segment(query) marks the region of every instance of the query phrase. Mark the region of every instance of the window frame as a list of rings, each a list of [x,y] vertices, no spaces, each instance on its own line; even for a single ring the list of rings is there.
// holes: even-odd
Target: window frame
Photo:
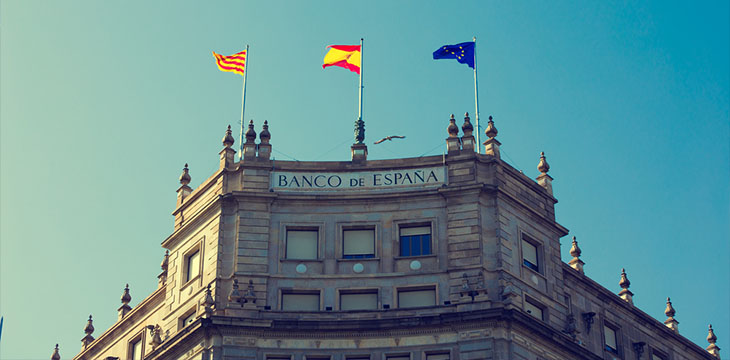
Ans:
[[[349,288],[345,289],[338,289],[338,311],[364,311],[379,310],[381,302],[380,297],[380,293],[378,288]],[[359,294],[375,294],[376,301],[374,309],[354,309],[342,310],[342,299],[343,295],[357,295]]]
[[[668,360],[669,358],[665,353],[650,346],[649,348],[650,348],[649,358],[650,360],[654,360],[654,358],[655,356],[659,358],[659,360]]]
[[[322,291],[319,289],[302,289],[296,288],[294,289],[280,289],[279,298],[279,308],[281,311],[304,312],[317,312],[322,311]],[[318,299],[318,308],[315,310],[289,310],[284,308],[284,295],[316,295]]]
[[[616,326],[611,323],[604,321],[603,324],[602,334],[603,336],[603,348],[604,352],[608,352],[617,356],[621,356],[620,335],[620,329]],[[606,329],[608,328],[613,332],[614,336],[614,341],[616,349],[611,348],[608,343]]]
[[[183,263],[181,268],[182,284],[181,289],[192,283],[196,280],[202,279],[203,271],[203,258],[204,260],[203,247],[205,238],[204,236],[184,252],[182,257]],[[197,274],[191,277],[190,269],[191,271],[190,262],[191,258],[197,253],[198,254],[197,267]]]
[[[366,223],[358,224],[354,223],[338,224],[337,241],[337,251],[339,260],[352,261],[362,261],[375,260],[379,259],[378,243],[379,237],[379,224],[374,222],[368,222]],[[372,245],[373,249],[372,254],[365,254],[362,256],[345,254],[345,231],[373,231],[373,241]]]
[[[385,360],[404,360],[405,357],[409,360],[413,359],[410,352],[399,352],[401,353],[397,353],[385,354]]]
[[[132,337],[130,339],[127,343],[127,359],[133,360],[143,360],[145,352],[145,329],[142,329],[136,334]],[[134,359],[134,345],[140,343],[140,355],[141,355],[139,359]]]
[[[190,323],[194,322],[195,320],[196,313],[195,308],[193,308],[184,313],[182,316],[178,317],[178,330],[180,330],[188,326],[187,321],[189,319],[191,319]]]
[[[528,234],[521,230],[520,235],[520,252],[521,262],[522,268],[526,268],[539,274],[544,274],[544,256],[542,253],[544,248],[543,244],[534,237]],[[524,244],[527,244],[535,248],[535,257],[537,264],[533,264],[528,260],[526,258],[525,253],[526,253]]]
[[[401,223],[397,224],[397,245],[398,257],[405,258],[419,257],[426,256],[430,256],[434,254],[434,247],[435,243],[433,234],[434,230],[433,221],[425,221],[421,222],[415,222]],[[427,241],[429,248],[429,253],[423,253],[423,244],[426,242],[421,242],[421,253],[417,254],[411,253],[407,255],[403,255],[403,249],[404,237],[422,236],[424,235],[401,235],[403,229],[414,228],[419,228],[422,227],[429,227],[428,239]],[[412,242],[410,248],[413,249]]]
[[[438,306],[439,300],[438,288],[437,284],[427,284],[425,285],[413,286],[397,287],[395,290],[395,294],[396,308],[401,309],[411,309],[425,307],[429,307]],[[401,292],[410,292],[423,291],[426,290],[432,290],[434,293],[434,304],[432,305],[417,306],[411,307],[402,307],[401,305],[400,296]]]
[[[523,310],[528,314],[533,317],[542,321],[546,321],[547,311],[547,307],[543,304],[533,298],[529,296],[525,295],[523,305]],[[540,318],[531,313],[526,307],[527,303],[540,311]]]
[[[289,225],[285,225],[284,230],[283,245],[284,253],[281,257],[282,260],[301,261],[315,261],[320,260],[320,246],[322,242],[321,235],[322,234],[320,226],[309,226]],[[313,258],[297,258],[289,257],[289,231],[311,231],[316,232],[315,257]]]
[[[446,355],[448,359],[451,359],[451,352],[447,350],[448,351],[430,351],[424,352],[424,354],[422,358],[426,360],[429,360],[429,357],[433,356]]]

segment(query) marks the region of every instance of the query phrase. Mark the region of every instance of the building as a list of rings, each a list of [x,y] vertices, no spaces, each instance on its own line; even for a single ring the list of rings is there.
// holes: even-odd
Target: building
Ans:
[[[96,337],[90,316],[77,360],[226,359],[438,360],[447,359],[650,359],[654,360],[720,359],[711,326],[706,350],[680,335],[671,302],[667,298],[666,321],[659,322],[634,306],[626,272],[619,273],[621,290],[617,295],[585,276],[576,239],[569,253],[574,257],[568,264],[561,261],[559,239],[569,232],[556,221],[549,166],[543,153],[539,161],[540,176],[534,181],[501,160],[497,130],[490,116],[483,155],[476,152],[472,126],[467,113],[460,131],[452,114],[448,128],[446,155],[386,160],[367,160],[367,148],[362,142],[362,127],[352,148],[352,161],[340,162],[273,161],[267,122],[258,136],[250,122],[240,161],[236,161],[230,126],[223,140],[219,169],[193,191],[187,164],[180,179],[173,233],[161,243],[166,250],[157,290],[131,309],[129,289],[124,290],[117,323]],[[57,347],[52,359],[60,359]]]

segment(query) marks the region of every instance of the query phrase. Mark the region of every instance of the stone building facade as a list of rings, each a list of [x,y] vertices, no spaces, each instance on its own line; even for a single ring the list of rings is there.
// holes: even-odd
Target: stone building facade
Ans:
[[[272,161],[268,123],[258,136],[250,123],[240,161],[236,161],[230,126],[223,140],[219,169],[193,191],[187,164],[180,179],[172,234],[162,242],[165,253],[157,290],[131,309],[129,291],[125,288],[117,322],[95,338],[92,318],[88,321],[78,360],[141,360],[162,359],[241,360],[246,359],[295,360],[316,359],[347,360],[540,359],[720,359],[711,328],[707,350],[681,336],[668,298],[665,323],[656,320],[633,305],[626,273],[620,274],[622,291],[617,295],[585,276],[576,239],[568,265],[561,260],[559,240],[569,232],[556,221],[549,166],[543,154],[538,165],[541,175],[534,181],[501,160],[496,128],[490,118],[483,154],[478,154],[468,113],[460,130],[453,115],[448,126],[446,155],[386,160],[368,160],[365,144],[353,144],[352,162]],[[61,358],[56,348],[52,359]]]

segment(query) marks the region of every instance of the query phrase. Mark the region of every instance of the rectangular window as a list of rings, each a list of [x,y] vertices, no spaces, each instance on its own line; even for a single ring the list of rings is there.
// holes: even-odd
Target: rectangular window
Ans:
[[[281,309],[288,311],[320,311],[320,306],[319,293],[295,293],[282,293],[282,298]]]
[[[352,356],[346,356],[345,359],[348,360],[370,360],[370,356],[368,355],[354,355]]]
[[[185,282],[188,282],[194,279],[200,275],[200,250],[196,250],[190,254],[185,257],[185,270],[186,268],[185,277]]]
[[[417,226],[413,227],[400,227],[400,256],[410,256],[431,255],[431,226]]]
[[[344,293],[340,293],[340,310],[346,311],[349,310],[377,310],[378,298],[377,292],[371,291],[372,292]]]
[[[183,316],[180,320],[180,328],[183,328],[189,325],[194,322],[195,318],[195,312],[191,312],[190,314]]]
[[[343,230],[343,258],[348,259],[352,259],[373,258],[375,255],[375,245],[374,247],[375,233],[374,229],[363,230],[359,229],[360,230]]]
[[[398,290],[398,307],[401,308],[416,307],[431,306],[435,306],[436,300],[435,289],[422,289],[418,290]]]
[[[654,360],[666,360],[666,357],[660,354],[653,352],[652,351],[652,355],[651,359]]]
[[[524,308],[527,313],[538,319],[543,320],[544,320],[544,318],[543,311],[541,307],[526,299],[524,303]]]
[[[604,325],[605,350],[614,354],[618,355],[617,338],[616,330],[606,325]]]
[[[318,230],[287,230],[286,247],[286,259],[294,259],[309,260],[318,258]]]
[[[305,355],[304,359],[307,360],[330,360],[331,358],[331,356],[323,355]]]
[[[451,358],[450,357],[449,353],[442,353],[438,354],[427,354],[426,356],[426,360],[448,360]]]
[[[291,356],[266,356],[266,360],[291,360]]]
[[[386,358],[386,360],[410,360],[410,355],[387,355]]]
[[[130,360],[142,360],[142,348],[143,342],[141,338],[141,337],[131,343],[130,346]]]
[[[538,249],[536,245],[523,239],[522,242],[523,261],[523,265],[535,271],[539,271],[538,253]]]

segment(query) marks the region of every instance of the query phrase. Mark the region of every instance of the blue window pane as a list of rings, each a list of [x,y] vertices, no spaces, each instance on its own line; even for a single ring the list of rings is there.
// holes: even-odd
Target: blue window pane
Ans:
[[[430,235],[422,235],[422,255],[427,255],[431,254],[430,243],[431,243],[431,239]]]
[[[420,255],[422,254],[421,249],[420,235],[415,235],[410,237],[411,239],[411,255],[415,256]]]
[[[403,256],[410,256],[410,242],[408,238],[409,237],[401,237],[400,246],[400,255]]]

